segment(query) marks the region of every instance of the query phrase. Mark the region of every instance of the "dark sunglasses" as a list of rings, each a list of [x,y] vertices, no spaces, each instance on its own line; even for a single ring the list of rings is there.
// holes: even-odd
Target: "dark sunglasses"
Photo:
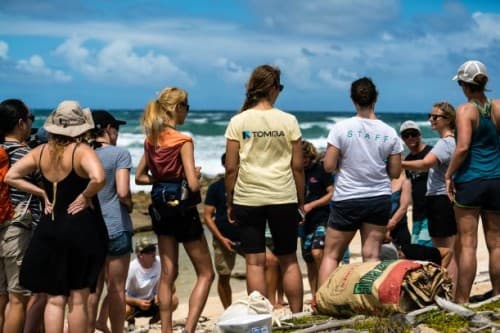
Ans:
[[[402,133],[402,138],[406,139],[411,137],[414,138],[419,137],[421,135],[420,132],[416,131],[408,131],[410,132],[406,132]]]
[[[448,117],[444,115],[438,114],[433,114],[429,113],[428,116],[428,118],[433,120],[434,121],[435,121],[441,117],[447,119]]]
[[[282,84],[278,84],[278,88],[280,92],[283,91],[284,87],[284,85]]]
[[[188,111],[189,113],[190,107],[191,106],[187,103],[185,102],[180,104],[183,105],[185,108],[187,113]]]

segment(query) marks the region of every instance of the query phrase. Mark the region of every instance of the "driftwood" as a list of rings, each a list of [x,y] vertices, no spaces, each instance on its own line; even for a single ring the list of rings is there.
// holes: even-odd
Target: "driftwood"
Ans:
[[[356,316],[352,318],[344,320],[330,320],[326,323],[319,325],[315,325],[311,327],[305,329],[294,331],[297,333],[311,333],[341,327],[349,325],[353,325],[358,322],[365,319],[367,317],[360,315],[362,316]]]

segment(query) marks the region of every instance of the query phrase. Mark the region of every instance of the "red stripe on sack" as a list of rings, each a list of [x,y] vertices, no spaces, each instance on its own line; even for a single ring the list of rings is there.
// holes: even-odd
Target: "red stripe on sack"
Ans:
[[[420,263],[408,260],[399,260],[391,270],[385,278],[378,289],[378,293],[379,299],[381,303],[390,304],[398,304],[400,298],[401,290],[402,283],[406,272],[423,267]]]

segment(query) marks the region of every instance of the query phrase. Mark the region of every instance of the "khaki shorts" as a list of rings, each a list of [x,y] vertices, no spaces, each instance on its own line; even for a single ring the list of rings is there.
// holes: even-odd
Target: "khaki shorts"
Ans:
[[[230,275],[235,265],[235,261],[237,253],[235,252],[230,252],[226,250],[220,242],[215,238],[213,238],[214,258],[215,268],[218,275]]]
[[[32,221],[32,215],[28,212],[25,211],[21,212],[16,212],[12,220],[0,228],[0,294],[13,293],[25,295],[30,295],[29,291],[21,287],[19,283],[19,275],[22,261],[32,235],[31,227]]]

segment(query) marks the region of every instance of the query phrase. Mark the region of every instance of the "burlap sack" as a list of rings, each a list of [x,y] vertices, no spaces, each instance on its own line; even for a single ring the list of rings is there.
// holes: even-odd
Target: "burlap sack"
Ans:
[[[444,269],[431,263],[406,260],[386,260],[388,261],[360,263],[340,266],[331,274],[329,278],[319,289],[316,295],[317,307],[319,313],[337,316],[350,316],[358,314],[378,315],[399,312],[405,313],[433,303],[433,296],[437,294],[448,298],[451,284]]]

